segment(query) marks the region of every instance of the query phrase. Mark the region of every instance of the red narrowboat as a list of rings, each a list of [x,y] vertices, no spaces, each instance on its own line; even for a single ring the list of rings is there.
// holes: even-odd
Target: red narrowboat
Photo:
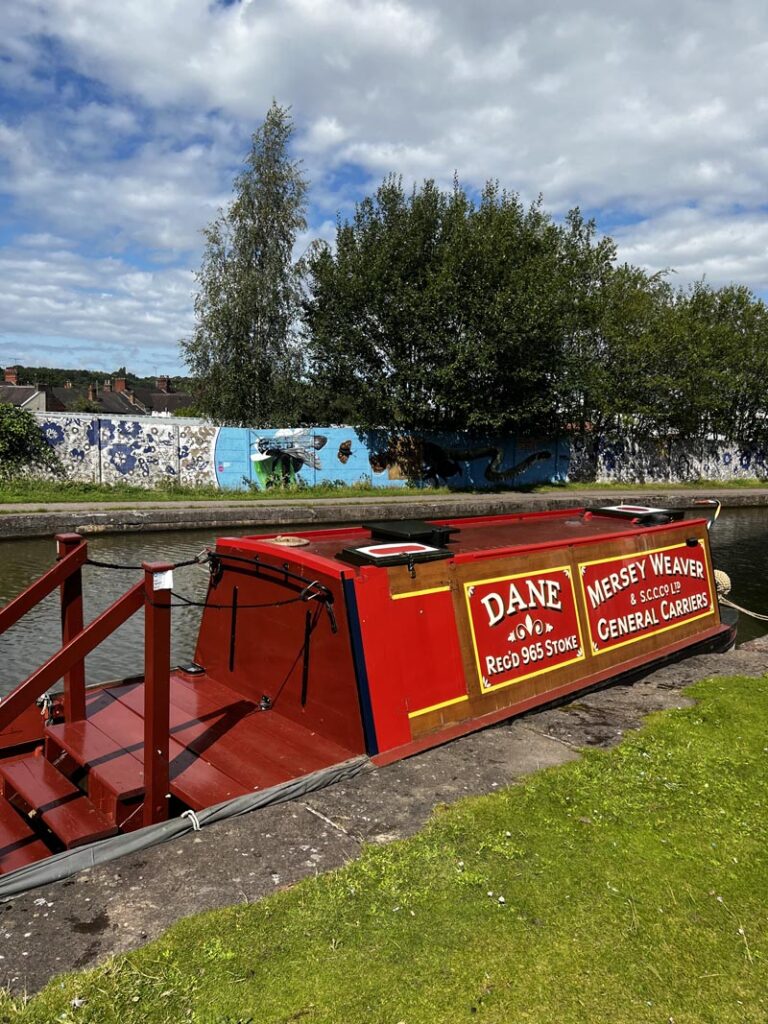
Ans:
[[[0,634],[46,595],[59,589],[62,608],[62,648],[0,704],[0,872],[12,872],[43,858],[257,793],[362,756],[379,766],[536,707],[694,651],[725,649],[734,642],[735,625],[720,618],[706,518],[685,518],[683,511],[624,506],[449,520],[383,522],[293,535],[223,538],[206,555],[210,577],[193,664],[170,665],[174,566],[146,563],[142,579],[87,626],[83,621],[82,568],[89,563],[86,540],[76,535],[59,536],[57,565],[0,612]],[[127,619],[142,609],[145,617],[144,676],[88,689],[83,658]],[[62,679],[63,692],[47,696]]]

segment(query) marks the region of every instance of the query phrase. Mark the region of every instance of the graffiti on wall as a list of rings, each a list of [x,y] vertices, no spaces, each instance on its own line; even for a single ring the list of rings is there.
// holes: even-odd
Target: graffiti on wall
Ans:
[[[68,479],[91,482],[124,482],[146,487],[174,479],[184,486],[212,485],[228,489],[313,485],[328,481],[346,486],[362,482],[385,488],[405,486],[409,481],[460,488],[521,487],[544,481],[563,481],[568,477],[569,447],[563,440],[544,442],[489,439],[469,442],[459,434],[393,439],[382,432],[359,433],[351,427],[260,429],[217,427],[208,424],[159,422],[155,420],[39,415],[42,431],[59,456]]]
[[[76,416],[68,416],[55,419],[38,416],[43,434],[50,445],[55,449],[64,468],[68,479],[79,482],[92,482],[100,480],[100,444],[98,420],[92,417]]]
[[[745,450],[734,444],[719,441],[689,442],[683,443],[674,439],[661,439],[639,442],[624,438],[609,438],[601,444],[597,457],[596,478],[598,482],[638,483],[673,482],[703,479],[721,481],[740,479],[765,478],[768,474],[768,454],[762,449]]]
[[[144,423],[137,421],[111,420],[100,419],[99,424],[102,456],[101,463],[102,482],[112,484],[127,481],[134,482],[143,480],[174,479],[178,477],[178,433],[172,425]]]
[[[547,443],[507,441],[468,444],[460,435],[429,438],[411,437],[394,442],[385,435],[373,432],[360,436],[351,428],[339,427],[318,429],[247,430],[239,428],[221,428],[215,446],[215,470],[220,487],[237,488],[255,486],[259,489],[288,484],[314,484],[331,481],[349,485],[363,481],[382,487],[405,486],[409,481],[460,488],[484,488],[504,486],[524,486],[539,482],[566,480],[568,465],[568,447],[562,441]]]
[[[83,415],[37,413],[44,435],[59,455],[68,479],[83,482],[123,482],[150,487],[162,481],[176,480],[183,486],[215,486],[228,489],[313,485],[330,482],[347,485],[363,482],[384,488],[402,487],[410,481],[459,489],[522,488],[544,482],[564,482],[570,478],[624,483],[673,482],[700,479],[725,480],[768,476],[768,452],[758,449],[747,451],[720,441],[686,445],[666,438],[640,444],[624,437],[603,440],[594,457],[565,440],[471,439],[458,433],[394,438],[384,432],[361,433],[350,427],[260,429],[217,427],[205,423],[160,421],[151,419],[104,419]]]

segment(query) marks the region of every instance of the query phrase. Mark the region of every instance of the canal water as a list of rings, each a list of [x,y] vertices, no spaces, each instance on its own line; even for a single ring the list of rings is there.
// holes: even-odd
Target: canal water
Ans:
[[[723,511],[711,534],[715,567],[728,572],[733,584],[731,599],[745,607],[768,614],[768,509],[755,508]],[[58,649],[60,633],[58,595],[54,593],[0,638],[0,696],[10,691],[28,674]],[[108,562],[138,565],[144,560],[179,562],[192,557],[208,545],[213,545],[216,534],[206,531],[178,531],[168,532],[105,535],[88,539],[91,558]],[[114,634],[86,660],[88,683],[98,683],[139,673],[143,671],[143,617],[140,612]],[[50,538],[0,542],[0,607],[52,565],[56,547]],[[84,568],[85,620],[93,618],[142,576],[139,571],[121,571],[89,567]],[[192,661],[200,614],[200,607],[174,607],[172,663]],[[195,566],[175,570],[174,590],[198,602],[205,597],[208,575],[207,568]],[[768,633],[768,624],[741,616],[738,643]],[[259,531],[248,529],[227,531],[227,535],[253,535]]]

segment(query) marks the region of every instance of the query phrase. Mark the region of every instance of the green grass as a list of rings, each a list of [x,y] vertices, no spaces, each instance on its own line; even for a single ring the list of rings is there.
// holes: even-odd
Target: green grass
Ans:
[[[702,478],[702,479],[679,482],[635,483],[627,483],[571,482],[563,484],[548,484],[536,485],[531,489],[540,493],[594,490],[604,491],[637,492],[679,491],[688,489],[717,490],[735,490],[747,488],[768,488],[768,479],[748,478],[741,478],[724,481]]]
[[[768,835],[768,679],[733,678],[696,685],[697,707],[658,715],[611,752],[589,751],[580,761],[533,776],[525,784],[437,811],[426,829],[411,840],[365,849],[360,860],[254,905],[240,906],[184,920],[139,952],[115,958],[92,972],[57,979],[27,1005],[0,1002],[0,1020],[14,1021],[150,1022],[295,1022],[341,1024],[428,1024],[469,1021],[523,1024],[743,1024],[768,1020]]]
[[[186,487],[170,483],[147,488],[122,484],[113,485],[21,479],[13,481],[0,481],[0,504],[43,503],[36,511],[45,511],[45,503],[73,502],[104,502],[129,507],[139,502],[189,501],[314,500],[322,498],[354,498],[367,497],[386,498],[409,497],[429,497],[454,493],[449,488],[414,487],[382,488],[367,484],[345,485],[335,481],[325,481],[315,486],[299,486],[277,487],[262,491],[254,489],[243,491],[222,490],[214,486]],[[519,488],[521,492],[546,493],[577,493],[590,490],[626,492],[678,491],[692,488],[704,490],[768,487],[768,481],[749,479],[724,482],[703,480],[674,484],[615,484],[573,483]],[[483,493],[493,493],[494,489],[490,488]]]
[[[131,505],[140,502],[187,501],[239,501],[287,499],[292,500],[314,500],[320,498],[397,497],[430,496],[450,493],[447,488],[425,488],[407,487],[387,489],[366,484],[343,485],[333,481],[326,481],[314,486],[298,486],[276,487],[263,491],[252,489],[241,491],[223,490],[213,486],[188,487],[172,484],[146,488],[124,484],[109,485],[60,481],[22,480],[0,482],[0,504],[51,502],[105,502]]]

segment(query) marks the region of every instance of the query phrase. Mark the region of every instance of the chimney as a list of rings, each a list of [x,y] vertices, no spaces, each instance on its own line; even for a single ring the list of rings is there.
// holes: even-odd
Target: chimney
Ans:
[[[64,383],[64,388],[68,390],[73,388],[73,385],[71,380],[66,380]]]
[[[5,384],[18,385],[18,372],[17,368],[13,367],[9,367],[5,369]]]
[[[165,376],[159,376],[156,380],[156,391],[167,392],[170,390],[170,381],[169,377]]]
[[[95,402],[98,396],[97,393],[97,385],[93,382],[88,385],[88,402]]]
[[[111,379],[105,379],[103,383],[103,392],[112,392],[112,383]]]
[[[115,392],[123,393],[127,391],[126,382],[126,378],[115,378],[114,383],[114,388]]]

